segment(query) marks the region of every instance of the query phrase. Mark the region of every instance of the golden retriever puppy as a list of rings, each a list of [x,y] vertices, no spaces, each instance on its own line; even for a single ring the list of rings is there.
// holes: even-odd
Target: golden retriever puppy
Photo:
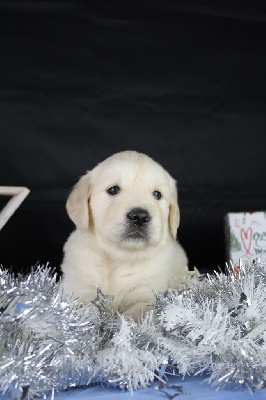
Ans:
[[[180,218],[175,181],[161,166],[146,155],[133,151],[126,151],[115,154],[99,164],[80,179],[69,196],[66,207],[69,215],[77,228],[70,236],[64,247],[64,259],[62,265],[64,291],[72,293],[85,304],[95,299],[98,286],[105,295],[114,295],[113,309],[138,319],[142,312],[150,309],[155,299],[155,295],[170,288],[178,288],[181,278],[190,275],[187,266],[187,258],[183,249],[175,239]]]

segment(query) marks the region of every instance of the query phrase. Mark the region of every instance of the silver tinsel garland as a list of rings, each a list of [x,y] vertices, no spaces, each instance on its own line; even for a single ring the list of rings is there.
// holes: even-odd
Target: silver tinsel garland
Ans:
[[[208,373],[209,381],[220,386],[231,384],[235,386],[247,386],[251,389],[265,387],[266,371],[266,261],[255,260],[242,265],[239,269],[229,268],[226,274],[221,273],[201,278],[191,278],[188,288],[178,291],[169,291],[158,296],[154,311],[145,315],[139,323],[112,312],[112,296],[104,295],[99,289],[96,300],[87,306],[79,306],[76,300],[61,293],[54,272],[47,267],[38,267],[28,275],[16,277],[0,268],[0,389],[2,393],[10,392],[13,398],[31,398],[35,396],[45,396],[59,390],[104,382],[130,390],[146,387],[148,383],[166,373],[193,374]]]

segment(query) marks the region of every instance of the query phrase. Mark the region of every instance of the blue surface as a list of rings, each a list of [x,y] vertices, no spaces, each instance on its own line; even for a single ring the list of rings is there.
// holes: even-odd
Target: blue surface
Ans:
[[[167,388],[163,389],[170,395],[177,395],[173,399],[198,400],[266,400],[266,389],[256,390],[251,393],[247,388],[235,390],[223,389],[217,390],[217,387],[212,386],[206,382],[204,382],[204,378],[200,376],[188,376],[184,379],[181,377],[173,376],[175,377],[169,377],[167,382],[168,386],[175,385],[181,385],[184,394],[177,394],[179,393],[177,389],[171,389]],[[55,395],[53,400],[95,400],[99,399],[104,400],[135,400],[158,400],[169,399],[166,394],[154,389],[159,386],[159,382],[157,381],[153,383],[146,389],[139,390],[132,393],[104,385],[98,385],[90,387],[72,389]],[[5,396],[0,396],[0,400],[9,400],[12,398],[6,394]],[[46,399],[52,399],[49,394]]]
[[[208,400],[216,399],[237,400],[266,400],[266,389],[257,390],[252,393],[247,389],[229,390],[227,389],[217,390],[217,387],[213,387],[206,382],[203,382],[204,378],[202,377],[187,376],[184,380],[180,377],[169,377],[168,381],[168,385],[182,385],[183,391],[187,392],[187,395],[184,394],[174,397],[179,399],[183,398],[187,400],[207,399]],[[150,385],[149,388],[136,391],[134,391],[132,395],[130,392],[123,392],[117,389],[106,386],[100,385],[92,387],[80,389],[75,389],[56,395],[55,396],[55,400],[72,400],[76,399],[83,400],[87,399],[91,400],[98,399],[124,400],[135,399],[139,400],[141,399],[146,400],[167,399],[167,395],[153,388],[159,385],[158,381],[157,381]],[[165,389],[165,391],[172,395],[179,392],[175,389]]]

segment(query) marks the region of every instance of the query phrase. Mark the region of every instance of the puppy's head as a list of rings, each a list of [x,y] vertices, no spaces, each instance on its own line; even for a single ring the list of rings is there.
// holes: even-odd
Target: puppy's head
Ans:
[[[67,212],[80,231],[84,232],[90,230],[100,242],[102,246],[107,245],[124,249],[136,250],[158,245],[162,241],[171,236],[176,239],[176,234],[179,223],[179,210],[177,202],[177,191],[175,181],[161,166],[146,155],[132,151],[125,151],[114,155],[102,162],[80,179],[69,196],[67,203]]]

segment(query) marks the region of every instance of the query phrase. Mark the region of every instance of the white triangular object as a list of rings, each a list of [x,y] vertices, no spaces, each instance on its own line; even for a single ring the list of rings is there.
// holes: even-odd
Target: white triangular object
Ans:
[[[12,196],[12,197],[2,210],[0,213],[0,231],[2,228],[27,196],[28,195],[30,191],[28,188],[24,187],[16,187],[0,186],[0,197],[1,195],[8,196]]]

